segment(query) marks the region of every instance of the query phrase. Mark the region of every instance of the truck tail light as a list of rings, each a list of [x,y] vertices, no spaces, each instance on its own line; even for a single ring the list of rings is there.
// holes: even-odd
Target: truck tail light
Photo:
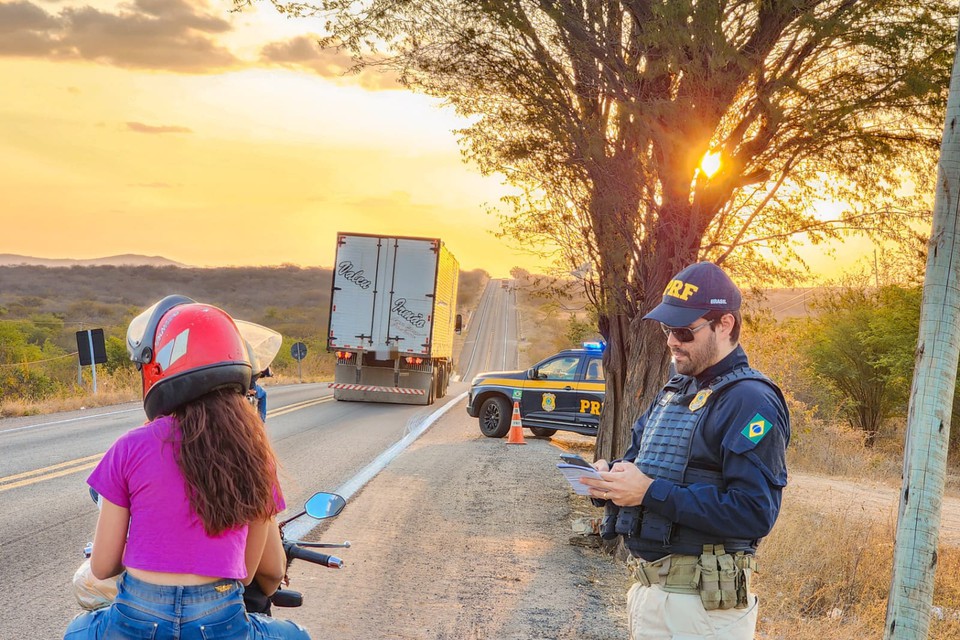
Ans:
[[[417,365],[422,364],[423,360],[422,358],[416,357],[411,357],[409,356],[405,358],[405,362],[408,364],[413,364]]]
[[[350,359],[353,357],[353,353],[348,351],[337,351],[335,356],[339,359]]]

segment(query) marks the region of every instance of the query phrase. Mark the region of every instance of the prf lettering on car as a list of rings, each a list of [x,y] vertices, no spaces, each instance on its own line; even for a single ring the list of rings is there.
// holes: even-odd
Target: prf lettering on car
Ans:
[[[664,295],[672,296],[685,301],[698,290],[697,286],[674,279],[670,281],[665,290]]]
[[[589,413],[593,415],[600,415],[601,409],[601,402],[597,401],[584,400],[580,400],[580,413]]]

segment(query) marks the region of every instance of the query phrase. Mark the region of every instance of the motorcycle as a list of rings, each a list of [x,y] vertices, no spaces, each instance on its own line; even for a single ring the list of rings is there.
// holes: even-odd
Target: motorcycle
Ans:
[[[284,535],[284,526],[301,516],[307,515],[315,519],[325,519],[335,517],[342,511],[346,504],[344,498],[336,494],[323,492],[318,492],[307,501],[302,511],[280,523],[280,532],[286,554],[288,568],[293,560],[298,559],[335,569],[344,567],[344,561],[338,557],[310,550],[316,548],[349,548],[351,544],[348,540],[341,543],[310,542],[297,540],[287,540]],[[301,593],[282,587],[289,584],[289,578],[285,575],[281,587],[272,595],[266,597],[255,581],[244,588],[244,601],[247,612],[271,615],[271,605],[279,607],[298,607],[302,605],[303,598]]]
[[[297,540],[287,540],[284,535],[284,527],[292,521],[304,515],[320,520],[336,517],[347,504],[343,497],[333,493],[317,492],[306,502],[303,510],[279,523],[280,531],[288,567],[293,560],[298,559],[336,569],[344,567],[344,561],[338,557],[310,550],[317,548],[349,548],[351,544],[348,540],[341,543],[312,542]],[[84,550],[85,561],[76,572],[73,582],[78,603],[85,609],[92,610],[110,605],[117,594],[116,580],[119,576],[102,580],[95,578],[89,568],[89,560],[92,550],[92,543],[87,543]],[[302,593],[282,587],[289,584],[289,579],[285,574],[281,587],[274,594],[267,596],[254,581],[244,588],[244,602],[247,612],[271,616],[271,607],[300,607],[303,602]],[[96,491],[89,487],[90,496],[99,508],[100,500]]]

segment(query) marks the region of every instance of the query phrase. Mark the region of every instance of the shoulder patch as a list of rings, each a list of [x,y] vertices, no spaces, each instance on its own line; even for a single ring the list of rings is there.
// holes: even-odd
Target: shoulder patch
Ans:
[[[753,443],[757,443],[770,431],[772,426],[770,422],[765,419],[761,414],[757,413],[744,428],[740,433]]]

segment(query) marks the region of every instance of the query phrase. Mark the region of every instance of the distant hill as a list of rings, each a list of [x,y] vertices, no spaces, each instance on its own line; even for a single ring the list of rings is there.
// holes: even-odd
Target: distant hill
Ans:
[[[135,254],[125,254],[100,258],[84,259],[60,258],[42,258],[12,254],[0,254],[0,266],[10,266],[21,265],[53,267],[92,266],[170,266],[184,268],[189,266],[160,256],[147,256]]]
[[[313,337],[319,342],[325,342],[332,284],[332,269],[315,267],[304,268],[289,265],[271,267],[176,268],[172,266],[75,266],[54,268],[32,265],[0,266],[0,322],[24,320],[41,321],[47,324],[62,322],[65,326],[64,349],[73,337],[73,331],[81,327],[98,326],[113,328],[115,334],[121,336],[131,318],[149,305],[170,294],[180,294],[221,307],[236,317],[266,325],[287,336],[301,338]],[[461,308],[475,304],[489,275],[479,269],[460,273],[459,304]]]
[[[50,314],[69,323],[101,323],[106,326],[125,324],[132,315],[167,295],[180,294],[221,307],[237,317],[269,325],[287,325],[287,329],[320,333],[325,331],[331,288],[331,269],[280,267],[182,268],[169,264],[164,266],[96,265],[61,267],[29,265],[0,266],[0,320],[31,318],[38,314]]]

